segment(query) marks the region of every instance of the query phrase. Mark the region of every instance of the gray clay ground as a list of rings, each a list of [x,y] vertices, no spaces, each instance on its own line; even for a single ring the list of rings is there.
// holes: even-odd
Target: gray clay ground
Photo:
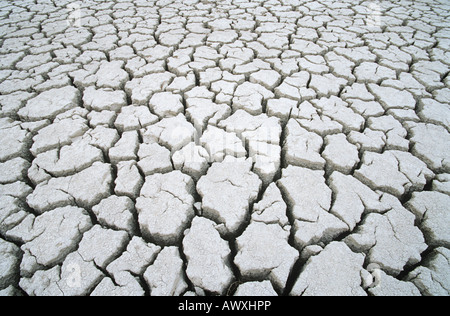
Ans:
[[[450,295],[450,3],[446,0],[391,1],[349,0],[126,0],[104,1],[0,0],[0,295]]]

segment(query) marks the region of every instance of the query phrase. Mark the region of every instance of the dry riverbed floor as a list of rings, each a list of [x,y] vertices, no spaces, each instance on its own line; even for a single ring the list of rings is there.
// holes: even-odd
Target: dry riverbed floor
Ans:
[[[394,1],[344,0],[161,0],[71,1],[33,0],[0,1],[0,295],[450,295],[450,3],[446,0]]]

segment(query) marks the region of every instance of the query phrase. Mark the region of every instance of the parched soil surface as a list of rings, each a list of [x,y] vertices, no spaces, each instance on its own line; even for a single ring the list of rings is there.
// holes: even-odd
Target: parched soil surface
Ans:
[[[241,295],[450,295],[450,284],[450,3],[446,0],[391,1],[347,0],[126,0],[104,1],[0,0],[0,295],[9,295]]]

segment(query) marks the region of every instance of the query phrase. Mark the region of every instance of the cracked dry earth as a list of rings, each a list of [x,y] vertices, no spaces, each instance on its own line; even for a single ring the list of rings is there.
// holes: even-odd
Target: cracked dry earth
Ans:
[[[395,1],[218,0],[156,1],[133,0],[101,1],[1,0],[0,13],[0,295],[448,295],[450,291],[450,107],[450,53],[449,4],[447,0]]]

